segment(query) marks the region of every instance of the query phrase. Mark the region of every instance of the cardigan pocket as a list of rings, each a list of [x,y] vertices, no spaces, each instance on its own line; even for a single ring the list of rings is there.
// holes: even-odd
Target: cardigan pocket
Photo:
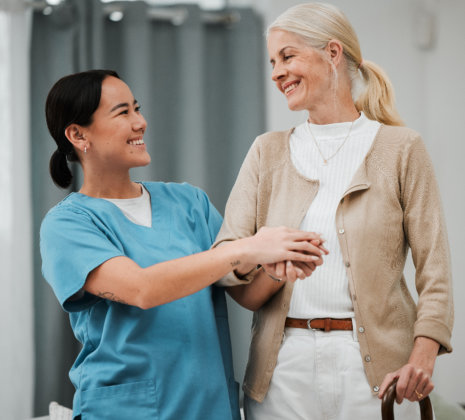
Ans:
[[[147,380],[145,381],[135,382],[102,387],[90,389],[81,392],[81,414],[83,419],[90,420],[103,420],[107,419],[132,420],[154,420],[159,419],[159,410],[155,387],[153,380]]]

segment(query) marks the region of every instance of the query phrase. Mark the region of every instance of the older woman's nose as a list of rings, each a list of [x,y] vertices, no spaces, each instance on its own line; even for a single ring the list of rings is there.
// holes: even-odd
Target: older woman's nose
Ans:
[[[277,81],[284,77],[285,73],[285,70],[283,66],[278,64],[275,64],[274,68],[273,66],[272,76],[272,80],[276,82]]]

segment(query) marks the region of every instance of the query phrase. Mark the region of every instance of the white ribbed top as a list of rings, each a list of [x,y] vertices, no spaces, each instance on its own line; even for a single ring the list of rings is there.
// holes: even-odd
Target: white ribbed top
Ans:
[[[291,159],[297,170],[307,178],[319,180],[319,190],[300,226],[302,230],[318,232],[326,239],[325,245],[331,254],[324,257],[324,264],[316,269],[310,277],[303,280],[297,280],[293,292],[288,316],[298,318],[319,318],[323,317],[350,318],[354,316],[353,307],[349,293],[346,272],[337,236],[337,228],[335,224],[336,209],[353,176],[368,152],[381,123],[369,120],[363,113],[354,123],[349,137],[337,154],[324,165],[323,160],[311,136],[313,134],[324,157],[329,158],[344,141],[350,129],[351,122],[322,125],[310,124],[311,134],[307,122],[296,127],[290,139]]]

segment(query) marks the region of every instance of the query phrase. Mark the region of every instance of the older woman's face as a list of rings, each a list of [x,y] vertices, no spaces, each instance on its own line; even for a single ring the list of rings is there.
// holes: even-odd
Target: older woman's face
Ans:
[[[271,64],[273,68],[272,79],[276,84],[277,88],[286,96],[289,108],[293,110],[311,110],[331,100],[330,90],[331,86],[331,65],[325,58],[326,50],[318,51],[306,44],[302,38],[292,33],[281,30],[272,30],[268,37],[268,51]]]

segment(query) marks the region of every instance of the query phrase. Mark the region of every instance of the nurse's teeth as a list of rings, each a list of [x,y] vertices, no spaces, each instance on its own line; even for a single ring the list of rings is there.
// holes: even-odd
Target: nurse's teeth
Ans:
[[[128,143],[132,145],[140,145],[144,144],[144,143],[143,139],[140,139],[136,140],[130,140]]]

